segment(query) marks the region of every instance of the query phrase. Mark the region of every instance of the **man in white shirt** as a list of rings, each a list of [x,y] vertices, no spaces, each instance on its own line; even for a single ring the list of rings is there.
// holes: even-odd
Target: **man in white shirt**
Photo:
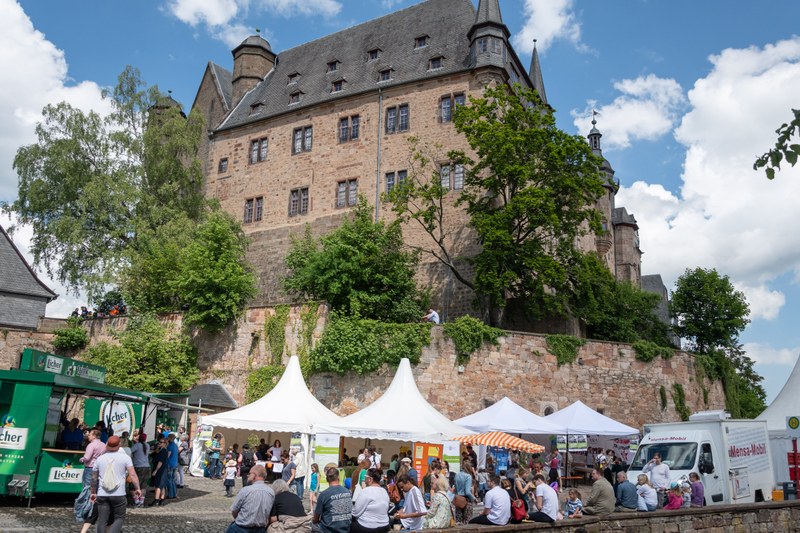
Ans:
[[[397,486],[405,492],[405,500],[403,509],[395,513],[395,517],[400,519],[403,529],[408,530],[421,530],[423,526],[423,518],[427,513],[425,502],[421,492],[417,486],[413,483],[407,474],[402,474],[396,481]]]
[[[541,522],[552,523],[557,520],[559,504],[558,495],[555,490],[546,483],[543,474],[538,474],[534,477],[535,493],[535,502],[536,512],[530,513],[530,519],[536,522]]]
[[[91,490],[91,501],[97,505],[98,510],[97,533],[117,533],[122,530],[127,505],[126,494],[126,475],[129,476],[134,487],[134,499],[142,498],[138,479],[131,458],[126,454],[120,451],[120,438],[116,436],[110,436],[106,444],[106,452],[97,459],[92,473]]]
[[[470,524],[491,525],[505,525],[509,522],[511,515],[511,503],[509,494],[500,487],[500,479],[498,475],[491,474],[488,482],[490,489],[485,495],[484,500],[484,510],[480,515],[470,520]]]
[[[352,513],[354,520],[350,526],[350,533],[384,533],[390,529],[390,523],[388,514],[390,503],[388,492],[380,486],[381,471],[370,468],[365,479],[366,487],[360,493],[353,506]]]
[[[658,491],[659,495],[658,507],[661,508],[663,505],[664,495],[670,489],[671,478],[669,466],[663,462],[660,453],[655,453],[652,459],[643,467],[642,472],[649,475],[650,481],[653,487]]]

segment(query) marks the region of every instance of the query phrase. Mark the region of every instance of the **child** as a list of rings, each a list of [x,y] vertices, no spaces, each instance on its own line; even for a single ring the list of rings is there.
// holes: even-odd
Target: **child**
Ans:
[[[485,493],[486,493],[488,485],[488,475],[485,468],[480,468],[477,474],[477,479],[480,499],[482,500]]]
[[[319,468],[317,463],[313,463],[310,467],[311,470],[309,499],[310,501],[310,507],[312,511],[316,508],[316,504],[320,486],[319,479]]]
[[[237,471],[237,464],[235,460],[231,459],[226,464],[225,474],[224,481],[224,485],[226,492],[226,497],[233,497],[232,488],[234,488]]]
[[[681,508],[683,500],[682,495],[682,490],[680,486],[677,482],[672,482],[670,486],[670,490],[667,492],[668,502],[663,508],[665,510],[676,510]]]
[[[683,482],[681,485],[682,493],[682,503],[681,508],[691,508],[692,492],[691,485],[687,482]]]
[[[577,512],[582,510],[582,505],[581,496],[579,491],[575,489],[570,489],[568,492],[568,499],[566,503],[566,513],[568,518],[575,518],[575,515]]]

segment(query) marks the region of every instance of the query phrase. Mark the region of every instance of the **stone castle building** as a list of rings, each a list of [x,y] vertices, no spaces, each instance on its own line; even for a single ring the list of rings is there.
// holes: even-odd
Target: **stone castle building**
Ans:
[[[445,224],[453,257],[468,257],[478,250],[465,213],[454,205],[464,178],[464,168],[447,161],[444,154],[456,148],[470,153],[466,140],[455,132],[452,120],[454,107],[465,102],[470,95],[480,96],[487,85],[519,83],[537,91],[546,105],[547,99],[538,55],[535,48],[527,70],[511,45],[509,30],[503,22],[498,0],[479,0],[477,11],[471,0],[430,0],[278,53],[260,36],[250,36],[233,50],[233,71],[208,63],[193,105],[206,115],[210,134],[200,150],[205,169],[205,194],[241,220],[252,243],[248,258],[257,270],[260,292],[253,305],[268,305],[287,300],[280,283],[286,272],[283,261],[294,235],[302,234],[307,223],[317,236],[336,228],[361,193],[374,202],[377,219],[392,218],[391,209],[380,201],[380,195],[405,179],[411,173],[409,137],[415,136],[423,146],[441,145],[441,154],[434,157],[442,184],[448,188]],[[614,204],[617,187],[611,165],[605,159],[602,169],[608,178],[606,194],[597,202],[607,234],[582,238],[580,247],[599,252],[618,279],[641,285],[638,227],[633,216]],[[423,255],[418,275],[420,283],[432,287],[436,307],[446,319],[470,312],[474,295],[434,258]],[[411,221],[404,228],[405,243],[432,250],[431,238]],[[593,127],[587,138],[595,153],[602,156],[599,131]]]

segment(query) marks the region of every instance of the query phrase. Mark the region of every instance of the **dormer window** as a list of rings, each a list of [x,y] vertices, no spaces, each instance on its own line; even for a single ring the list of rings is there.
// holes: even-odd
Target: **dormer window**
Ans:
[[[336,60],[332,61],[327,63],[327,72],[334,72],[338,71],[340,62]]]
[[[378,79],[378,82],[383,82],[390,81],[392,78],[392,69],[385,69],[380,71]]]
[[[289,105],[299,104],[301,100],[302,96],[302,92],[298,91],[296,91],[290,95],[290,100]]]
[[[331,87],[331,93],[335,93],[343,91],[344,87],[344,80],[340,80],[342,79],[332,82]]]
[[[252,116],[260,114],[263,108],[264,104],[260,102],[259,102],[250,106],[250,116]]]
[[[415,38],[415,49],[423,48],[427,46],[428,46],[429,37],[427,35],[423,35]]]
[[[368,61],[372,61],[377,60],[380,56],[380,54],[381,50],[376,48],[377,49],[373,49],[368,52]]]
[[[288,75],[288,84],[293,84],[298,82],[300,78],[300,74],[297,72]]]
[[[445,59],[441,56],[440,56],[429,59],[429,63],[428,70],[437,70],[443,68],[443,59]]]

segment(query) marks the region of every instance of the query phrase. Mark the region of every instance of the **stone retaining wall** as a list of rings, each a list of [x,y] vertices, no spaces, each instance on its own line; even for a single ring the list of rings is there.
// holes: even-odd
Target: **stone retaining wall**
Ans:
[[[469,526],[458,526],[458,532],[522,533],[529,531],[557,531],[561,533],[669,533],[696,532],[721,533],[731,532],[740,533],[786,533],[800,531],[800,501],[792,502],[773,502],[719,506],[673,511],[660,511],[649,513],[616,513],[608,517],[600,518],[588,518],[561,520],[552,525],[546,524],[526,523],[501,527]],[[436,530],[446,532],[452,530]]]

